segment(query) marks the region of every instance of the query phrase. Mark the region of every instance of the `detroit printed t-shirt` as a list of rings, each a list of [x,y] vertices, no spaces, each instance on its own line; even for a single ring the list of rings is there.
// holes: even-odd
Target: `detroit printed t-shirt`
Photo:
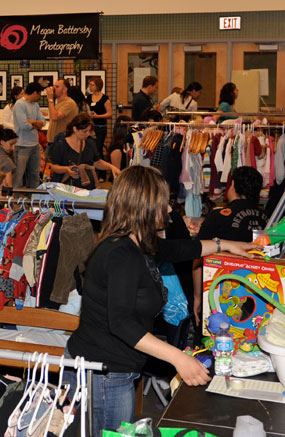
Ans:
[[[198,238],[202,240],[208,240],[216,237],[228,240],[237,241],[241,241],[252,242],[252,233],[253,229],[264,229],[267,219],[266,213],[255,205],[252,201],[245,199],[238,199],[231,202],[224,208],[218,208],[213,210],[206,218],[202,225],[198,234]]]

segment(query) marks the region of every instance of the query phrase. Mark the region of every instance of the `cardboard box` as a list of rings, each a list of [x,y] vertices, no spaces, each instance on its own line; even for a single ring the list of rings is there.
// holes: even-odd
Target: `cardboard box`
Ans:
[[[285,260],[278,259],[266,261],[261,258],[256,258],[252,260],[227,254],[221,254],[204,257],[203,276],[203,334],[208,336],[207,323],[207,319],[210,314],[209,298],[209,291],[211,283],[218,276],[226,274],[235,274],[243,277],[254,283],[257,287],[261,289],[276,300],[281,304],[285,304]],[[216,307],[218,311],[226,313],[230,318],[232,326],[243,330],[247,328],[251,329],[255,329],[264,317],[270,317],[274,308],[272,304],[256,293],[249,288],[235,281],[229,280],[225,280],[218,284],[214,294],[215,298]]]

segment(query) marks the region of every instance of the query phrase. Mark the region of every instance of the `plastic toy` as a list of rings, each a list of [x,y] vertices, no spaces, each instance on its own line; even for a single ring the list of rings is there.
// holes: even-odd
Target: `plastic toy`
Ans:
[[[210,305],[212,312],[211,316],[209,317],[210,321],[210,327],[208,324],[208,328],[211,332],[216,333],[217,326],[220,326],[223,317],[220,315],[224,313],[219,313],[216,308],[216,305],[214,297],[214,292],[217,285],[221,282],[225,280],[233,280],[239,282],[243,284],[264,298],[268,302],[279,309],[283,313],[285,313],[285,307],[278,302],[272,297],[267,294],[260,288],[246,278],[235,274],[228,274],[222,275],[217,277],[212,283],[210,287],[209,294],[209,299]],[[216,332],[213,331],[213,327],[214,328]]]
[[[217,311],[214,305],[214,310],[212,306],[212,313],[214,313],[210,315],[208,319],[208,328],[211,333],[215,334],[219,331],[221,322],[222,323],[223,322],[229,323],[227,324],[231,325],[230,318],[225,314]]]
[[[279,223],[272,227],[263,231],[262,234],[255,239],[254,243],[259,244],[263,246],[272,245],[270,244],[280,243],[284,241],[285,239],[285,216]]]
[[[207,355],[197,356],[197,355],[210,349],[210,342],[205,348],[201,349],[197,348],[197,349],[192,350],[188,347],[185,348],[184,352],[194,357],[194,356],[201,362],[206,366],[204,367],[210,368],[212,364],[213,361],[212,356]],[[213,344],[215,344],[214,340],[213,339]]]

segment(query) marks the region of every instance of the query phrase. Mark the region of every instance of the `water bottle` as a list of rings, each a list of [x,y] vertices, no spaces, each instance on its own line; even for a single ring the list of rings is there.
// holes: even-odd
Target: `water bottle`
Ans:
[[[231,375],[232,367],[233,340],[233,339],[229,331],[229,324],[223,321],[220,325],[220,329],[216,336],[216,345],[215,368],[215,374],[224,376],[227,375]]]

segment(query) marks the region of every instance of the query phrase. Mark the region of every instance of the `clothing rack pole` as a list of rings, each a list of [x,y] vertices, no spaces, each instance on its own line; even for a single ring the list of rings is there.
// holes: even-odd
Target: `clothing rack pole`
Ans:
[[[11,198],[7,201],[8,205],[16,204],[19,206],[29,206],[43,208],[52,207],[57,205],[61,207],[67,208],[82,209],[104,209],[105,207],[105,203],[78,202],[74,201],[54,200],[50,200],[46,201],[38,200],[22,199],[22,202],[19,203],[19,199],[12,199]]]
[[[18,361],[31,362],[38,362],[42,363],[44,359],[44,356],[40,357],[38,354],[27,352],[0,349],[0,357],[7,359],[13,359]],[[59,366],[61,364],[66,367],[73,367],[77,359],[63,358],[59,356],[47,355],[46,360],[45,358],[46,363],[55,365]],[[94,362],[84,361],[84,365],[86,369],[94,370],[103,372],[107,371],[107,366],[101,362]]]
[[[214,115],[219,116],[224,114],[232,116],[244,117],[248,116],[255,117],[264,117],[268,116],[273,117],[283,117],[285,120],[285,113],[278,113],[262,112],[250,113],[234,112],[226,113],[215,111],[166,111],[166,115]]]
[[[137,125],[154,126],[158,126],[181,127],[203,128],[222,129],[226,129],[242,127],[246,123],[240,124],[235,123],[223,125],[219,124],[201,123],[195,123],[177,122],[173,122],[165,121],[167,122],[137,121],[121,121],[121,124],[126,125]],[[284,129],[284,124],[280,124],[276,125],[253,125],[254,130],[263,129]],[[248,125],[252,127],[252,124]]]
[[[60,366],[61,365],[65,367],[74,367],[75,363],[78,364],[78,360],[77,362],[76,359],[64,358],[58,356],[48,355],[41,355],[37,353],[32,353],[19,351],[9,350],[5,350],[1,349],[0,352],[0,357],[3,358],[16,360],[26,362],[36,362],[43,363],[44,360],[46,363]],[[89,433],[90,437],[93,437],[93,399],[92,395],[93,383],[92,384],[93,376],[93,370],[103,372],[107,372],[107,366],[101,362],[96,362],[84,361],[84,367],[87,372],[87,405],[89,424]]]
[[[8,187],[2,186],[1,188],[2,194],[3,196],[8,195],[12,195],[12,193],[17,193],[22,194],[20,193],[27,194],[48,194],[50,193],[46,190],[40,189],[20,188],[18,188]]]

